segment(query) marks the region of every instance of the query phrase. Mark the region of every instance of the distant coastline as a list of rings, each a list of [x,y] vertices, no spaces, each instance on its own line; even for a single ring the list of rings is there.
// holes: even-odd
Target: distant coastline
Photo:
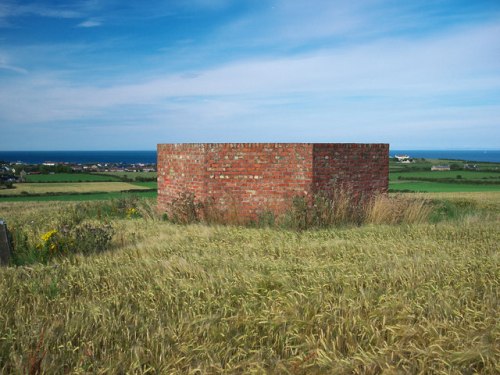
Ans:
[[[81,164],[100,163],[114,163],[133,164],[137,163],[150,164],[155,164],[157,160],[156,154],[156,150],[147,150],[143,151],[0,151],[0,160],[8,162],[21,162],[29,164],[39,164],[47,161],[61,163],[63,162]],[[482,162],[500,162],[500,150],[402,150],[390,149],[390,156],[402,154],[406,154],[414,158],[441,159],[460,160]]]
[[[461,160],[473,162],[500,162],[500,150],[402,150],[390,149],[390,156],[405,154],[413,158],[440,159],[457,160]]]

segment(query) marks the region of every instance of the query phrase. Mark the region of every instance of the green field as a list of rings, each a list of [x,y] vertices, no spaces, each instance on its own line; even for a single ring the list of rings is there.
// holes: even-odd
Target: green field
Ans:
[[[157,197],[157,191],[147,191],[158,188],[156,181],[148,182],[122,182],[112,177],[90,174],[56,174],[54,175],[31,175],[38,178],[37,182],[29,183],[19,183],[14,185],[15,189],[0,189],[0,202],[5,201],[79,201],[102,200],[119,198],[124,196],[126,191],[132,191],[142,197]],[[80,182],[74,176],[87,177],[91,180],[94,179],[94,182]],[[104,180],[110,179],[114,182],[109,182]],[[53,182],[47,182],[49,177]],[[54,182],[63,180],[67,182]]]
[[[407,164],[400,163],[390,159],[389,163],[389,167],[390,171],[396,171],[414,169],[423,169],[430,170],[433,164],[432,162],[428,160],[422,161],[420,160],[413,163]]]
[[[64,193],[69,194],[107,192],[117,192],[135,189],[147,189],[147,187],[129,183],[121,182],[67,182],[65,183],[26,183],[16,184],[14,189],[4,189],[0,190],[0,194],[7,196],[29,194],[60,194]]]
[[[156,178],[157,176],[157,172],[102,172],[104,173],[99,173],[99,175],[116,177],[119,178],[128,178],[132,179],[143,178]]]
[[[134,185],[144,187],[151,189],[157,189],[157,182],[155,181],[147,181],[145,182],[135,181],[131,183]]]
[[[477,192],[500,191],[500,185],[485,185],[463,184],[449,183],[427,182],[405,182],[397,183],[389,183],[389,191],[392,192]]]
[[[477,192],[500,191],[500,184],[495,185],[491,184],[486,185],[474,184],[447,183],[443,182],[414,181],[390,181],[389,185],[389,189],[393,191],[403,191],[426,192]]]
[[[390,181],[396,180],[400,177],[407,179],[416,178],[443,179],[456,179],[473,180],[498,181],[500,184],[500,172],[492,172],[470,171],[459,170],[457,171],[427,171],[405,172],[396,172],[390,173]],[[457,176],[461,176],[458,179]]]
[[[426,160],[413,163],[405,164],[390,162],[389,187],[390,191],[436,192],[477,192],[500,191],[500,172],[495,170],[498,164],[486,163],[482,163],[480,169],[493,169],[486,171],[473,171],[460,169],[447,171],[430,171],[431,165],[442,164],[451,161],[437,160]],[[464,162],[454,161],[450,162],[463,166]]]
[[[479,171],[489,170],[498,171],[500,170],[500,163],[482,162],[478,162],[468,163],[464,161],[457,160],[435,159],[418,159],[412,163],[400,163],[391,159],[390,158],[389,164],[389,168],[391,172],[407,171],[430,171],[433,165],[443,165],[441,164],[449,165],[457,169],[455,171],[459,173],[463,171],[471,172],[463,169],[465,164],[472,164],[476,165],[479,169]]]
[[[56,174],[35,174],[26,176],[26,182],[30,183],[47,182],[101,182],[119,181],[119,178],[112,176],[107,176],[95,174],[85,173],[58,173]]]
[[[101,253],[57,257],[46,263],[0,267],[0,373],[103,373],[348,374],[494,374],[500,371],[500,322],[498,317],[500,284],[499,211],[483,211],[473,207],[461,216],[436,222],[346,225],[318,230],[295,231],[287,229],[171,224],[155,216],[154,200],[125,200],[114,202],[0,202],[0,211],[11,229],[26,236],[15,235],[20,246],[36,245],[48,231],[61,228],[61,236],[76,227],[112,225],[114,232],[110,249]],[[447,199],[499,207],[500,193],[441,193],[437,194],[409,194],[409,200]],[[128,212],[134,203],[140,217],[130,218],[116,211]]]
[[[0,197],[0,202],[34,202],[57,201],[97,201],[114,199],[118,199],[131,196],[137,196],[143,198],[157,198],[157,192],[146,190],[144,191],[122,192],[87,193],[83,194],[57,194],[34,196],[22,196]]]

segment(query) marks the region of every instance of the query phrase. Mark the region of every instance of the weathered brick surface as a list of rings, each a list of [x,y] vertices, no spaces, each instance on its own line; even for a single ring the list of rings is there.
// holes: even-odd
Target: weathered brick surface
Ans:
[[[331,194],[335,189],[343,188],[347,189],[353,194],[359,196],[373,195],[375,193],[386,192],[388,188],[389,158],[389,144],[313,144],[313,191],[316,193],[321,192],[327,194]]]
[[[301,195],[309,196],[314,193],[331,193],[333,189],[348,188],[356,195],[369,195],[374,193],[387,191],[388,183],[388,144],[322,144],[300,143],[210,143],[206,144],[158,144],[158,203],[160,209],[167,210],[170,203],[184,192],[192,192],[199,201],[213,199],[216,205],[222,209],[235,208],[243,218],[254,219],[260,212],[271,210],[278,214],[286,209],[294,196]]]

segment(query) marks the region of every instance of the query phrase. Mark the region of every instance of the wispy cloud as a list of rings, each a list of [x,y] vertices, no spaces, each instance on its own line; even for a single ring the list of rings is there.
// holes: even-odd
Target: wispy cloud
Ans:
[[[465,93],[477,90],[494,90],[500,87],[500,49],[491,48],[495,43],[495,36],[500,34],[500,25],[488,25],[480,27],[469,28],[443,35],[439,38],[425,39],[410,44],[399,38],[343,48],[332,51],[321,51],[297,56],[266,59],[248,59],[197,72],[192,75],[179,74],[171,75],[159,75],[144,82],[112,85],[104,88],[85,84],[76,84],[59,80],[50,80],[42,83],[38,80],[30,84],[31,77],[26,77],[23,83],[12,85],[9,96],[21,89],[25,92],[17,100],[26,97],[26,101],[32,101],[35,96],[46,102],[39,110],[58,108],[62,110],[48,111],[57,119],[65,113],[70,119],[72,113],[84,114],[88,110],[131,104],[146,104],[170,98],[205,96],[272,96],[300,94],[317,95],[332,95],[336,97],[345,97],[374,95],[382,98],[388,95],[395,95],[399,97],[417,97]],[[6,105],[2,112],[3,116],[10,112]],[[10,100],[6,96],[1,102],[6,103]]]
[[[206,0],[194,0],[190,2],[153,2],[149,11],[134,12],[133,5],[123,6],[134,32],[125,36],[101,34],[87,45],[77,43],[7,47],[9,59],[0,60],[0,69],[23,74],[5,74],[0,88],[0,122],[14,134],[22,129],[25,134],[40,134],[34,131],[58,124],[62,133],[78,142],[86,129],[117,144],[116,134],[123,134],[125,145],[129,128],[141,128],[141,143],[154,145],[158,141],[237,141],[282,140],[389,141],[403,147],[417,141],[421,148],[446,139],[452,144],[494,146],[499,137],[500,89],[500,17],[494,12],[479,22],[476,13],[467,20],[464,9],[451,14],[421,2],[402,5],[378,0],[363,2],[317,2],[274,0],[274,7],[261,6],[214,24],[204,24],[206,33],[184,34],[164,28],[170,22],[153,21],[154,26],[127,45],[128,38],[139,32],[137,18],[179,12],[185,8],[205,10],[214,15],[226,12],[232,2],[221,0],[211,7]],[[79,6],[59,15],[78,19],[78,28],[98,27],[103,19],[115,22],[110,14],[98,14],[106,7],[89,4],[84,8]],[[88,33],[72,28],[73,33],[93,34],[109,28],[104,27]],[[194,20],[191,12],[176,26],[182,29],[185,20]],[[124,52],[108,57],[107,53],[114,50]],[[51,17],[38,10],[38,16]]]
[[[0,69],[2,69],[18,73],[23,74],[27,74],[27,70],[23,68],[6,64],[0,62]]]
[[[89,19],[78,24],[77,27],[89,28],[101,26],[102,24],[102,22],[98,20],[94,19]]]
[[[22,74],[27,74],[28,72],[26,69],[18,66],[13,65],[9,60],[8,56],[5,55],[0,52],[0,69],[17,73]]]
[[[0,6],[0,19],[8,19],[9,17],[13,17],[25,15],[34,15],[53,18],[77,18],[82,16],[81,12],[68,6],[61,6],[43,5],[35,3],[27,4],[8,0]]]

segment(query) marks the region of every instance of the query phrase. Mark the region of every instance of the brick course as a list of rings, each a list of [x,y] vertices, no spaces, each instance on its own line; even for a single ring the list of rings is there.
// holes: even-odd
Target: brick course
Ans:
[[[226,209],[231,206],[235,207],[242,218],[255,219],[260,212],[270,210],[278,214],[286,210],[294,196],[310,196],[317,193],[329,195],[337,188],[347,188],[356,196],[365,196],[388,191],[388,144],[341,144],[283,143],[207,143],[203,144],[158,144],[158,205],[160,210],[168,210],[170,203],[183,193],[191,191],[200,202],[212,199],[219,208]]]

